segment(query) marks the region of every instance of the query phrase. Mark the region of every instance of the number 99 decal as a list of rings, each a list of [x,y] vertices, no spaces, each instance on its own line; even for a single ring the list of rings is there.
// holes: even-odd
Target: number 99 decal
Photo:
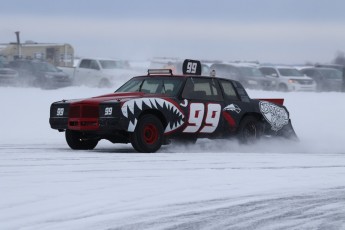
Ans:
[[[106,107],[105,110],[104,115],[107,116],[112,115],[112,107]]]
[[[219,121],[221,108],[220,104],[208,104],[207,106],[206,117],[205,114],[205,105],[202,103],[191,103],[190,106],[190,111],[188,121],[189,125],[183,130],[183,132],[188,133],[196,133],[199,129],[201,133],[210,133],[214,132],[218,125]],[[201,126],[203,128],[200,130]]]
[[[197,70],[197,63],[189,62],[187,64],[187,68],[186,73],[190,73],[195,74]]]
[[[56,115],[59,116],[63,116],[64,112],[64,108],[57,108],[57,112]]]

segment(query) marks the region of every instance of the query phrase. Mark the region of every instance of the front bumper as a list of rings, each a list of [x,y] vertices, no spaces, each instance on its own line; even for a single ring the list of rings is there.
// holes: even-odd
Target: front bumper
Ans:
[[[75,118],[61,117],[63,118],[55,117],[51,117],[49,120],[50,125],[52,129],[62,130],[71,129],[69,130],[88,131],[104,130],[102,131],[110,130],[108,131],[117,130],[126,130],[126,128],[122,119],[113,117],[109,118]]]

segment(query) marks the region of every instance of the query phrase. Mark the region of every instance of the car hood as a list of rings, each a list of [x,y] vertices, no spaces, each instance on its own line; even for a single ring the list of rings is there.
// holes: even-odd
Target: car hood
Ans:
[[[135,98],[150,97],[154,97],[158,95],[150,94],[146,94],[142,92],[117,92],[119,93],[114,92],[116,93],[107,94],[99,96],[89,98],[81,99],[68,100],[66,101],[71,103],[86,104],[97,104],[105,102],[109,102],[114,101],[123,103],[124,102]],[[162,97],[162,95],[159,96]]]
[[[0,74],[3,75],[8,75],[10,77],[15,77],[19,74],[18,73],[17,71],[10,68],[0,68]]]

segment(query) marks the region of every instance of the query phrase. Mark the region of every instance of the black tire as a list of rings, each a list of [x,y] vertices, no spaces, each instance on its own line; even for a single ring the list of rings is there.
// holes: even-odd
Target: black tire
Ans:
[[[288,91],[288,87],[284,84],[280,84],[278,87],[278,90],[282,92],[287,92]]]
[[[66,130],[65,135],[66,141],[70,148],[76,150],[90,150],[94,149],[97,145],[98,144],[98,140],[85,140],[81,139],[81,133],[77,131],[71,130]]]
[[[250,144],[254,143],[261,137],[262,133],[262,126],[258,119],[253,116],[246,116],[241,122],[238,131],[238,136],[240,143],[246,144]]]
[[[160,149],[161,146],[163,141],[163,126],[160,120],[155,116],[150,114],[147,114],[142,116],[139,120],[137,125],[132,135],[131,139],[131,143],[133,147],[136,151],[141,152],[150,153],[155,152]]]
[[[110,83],[109,79],[105,78],[102,78],[99,83],[98,86],[98,87],[103,88],[107,88],[111,87],[111,83]]]

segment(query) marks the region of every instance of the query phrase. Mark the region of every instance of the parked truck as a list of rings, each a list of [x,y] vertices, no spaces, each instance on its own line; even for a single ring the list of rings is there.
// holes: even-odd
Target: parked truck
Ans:
[[[112,59],[98,58],[81,58],[78,62],[77,60],[75,67],[58,67],[65,72],[70,75],[73,80],[75,85],[84,85],[94,87],[111,87],[114,85],[120,85],[131,78],[133,75],[137,75],[138,72],[130,69],[128,62],[119,60]]]

